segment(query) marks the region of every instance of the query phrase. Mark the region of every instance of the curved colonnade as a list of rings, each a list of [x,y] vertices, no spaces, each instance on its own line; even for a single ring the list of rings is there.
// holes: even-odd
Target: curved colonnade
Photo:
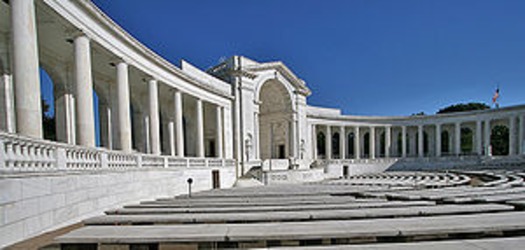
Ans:
[[[212,86],[183,71],[194,68],[183,61],[182,70],[170,64],[130,36],[91,3],[86,1],[13,1],[8,5],[2,2],[3,36],[2,70],[3,88],[2,103],[3,109],[2,130],[34,138],[43,138],[41,116],[39,66],[47,72],[53,83],[57,141],[89,147],[99,146],[129,152],[135,151],[157,155],[163,154],[181,157],[205,157],[232,158],[231,134],[224,132],[231,130],[231,89],[226,83]],[[100,133],[98,146],[95,130],[97,119]],[[93,95],[97,96],[98,102],[94,103]],[[99,116],[95,119],[95,108]]]
[[[525,120],[525,106],[515,106],[506,108],[445,114],[416,116],[406,117],[366,117],[341,115],[339,110],[313,108],[309,109],[309,121],[311,125],[313,142],[312,149],[314,159],[360,159],[424,157],[469,156],[492,156],[492,147],[496,126],[501,126],[509,133],[504,138],[507,147],[499,150],[507,153],[504,155],[523,155],[525,150],[524,138]]]
[[[35,0],[0,1],[0,131],[0,217],[0,248],[56,229],[75,224],[80,220],[126,203],[151,197],[179,194],[187,191],[187,178],[194,178],[194,191],[233,186],[235,180],[237,164],[233,156],[232,99],[230,84],[218,80],[209,82],[208,75],[183,61],[180,68],[169,63],[133,38],[97,8],[91,1]],[[44,130],[41,75],[49,76],[52,86],[56,138],[50,140]]]
[[[299,182],[384,171],[399,159],[460,159],[466,155],[484,159],[491,158],[494,130],[497,126],[506,127],[505,148],[499,151],[523,161],[525,152],[525,106],[427,116],[393,117],[367,117],[342,115],[339,110],[309,106],[306,101],[311,92],[303,81],[281,62],[260,63],[241,56],[234,56],[205,72],[184,61],[176,67],[140,43],[116,24],[89,0],[5,0],[0,2],[0,128],[0,170],[0,186],[7,196],[0,198],[0,210],[7,214],[0,225],[1,247],[83,219],[96,213],[136,200],[185,193],[186,178],[194,178],[196,190],[231,186],[241,176],[253,170],[265,172],[276,183]],[[56,142],[50,142],[43,131],[40,72],[46,72],[53,84]],[[337,165],[337,174],[331,176],[329,166]],[[79,172],[89,177],[76,177]]]

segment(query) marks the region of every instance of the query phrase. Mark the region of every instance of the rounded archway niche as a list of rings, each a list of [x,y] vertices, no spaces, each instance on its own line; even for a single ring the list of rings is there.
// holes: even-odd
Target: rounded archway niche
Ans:
[[[275,80],[269,80],[262,84],[259,94],[259,126],[260,156],[261,160],[270,159],[281,159],[291,157],[292,155],[291,135],[293,118],[292,113],[292,100],[285,86],[281,83]]]

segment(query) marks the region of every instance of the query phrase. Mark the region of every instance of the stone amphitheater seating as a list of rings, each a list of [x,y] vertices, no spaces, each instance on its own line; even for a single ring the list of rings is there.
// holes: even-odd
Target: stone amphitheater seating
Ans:
[[[164,198],[129,205],[110,211],[103,215],[85,220],[83,227],[61,236],[56,239],[63,249],[114,249],[127,246],[131,249],[161,249],[240,248],[315,249],[320,247],[332,249],[519,249],[525,239],[525,210],[525,190],[522,173],[481,171],[476,173],[392,172],[308,184],[238,188],[201,192],[193,195]],[[485,180],[478,185],[468,185],[474,179]]]

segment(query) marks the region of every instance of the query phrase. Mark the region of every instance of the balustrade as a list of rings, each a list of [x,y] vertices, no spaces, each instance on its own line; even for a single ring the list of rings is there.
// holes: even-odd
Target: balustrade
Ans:
[[[67,144],[47,141],[40,139],[34,139],[16,135],[0,132],[0,173],[48,172],[59,171],[91,171],[114,170],[140,169],[147,168],[170,168],[207,167],[211,168],[224,167],[235,167],[235,160],[231,159],[209,158],[186,158],[170,156],[163,156],[135,153],[131,153],[71,145]]]

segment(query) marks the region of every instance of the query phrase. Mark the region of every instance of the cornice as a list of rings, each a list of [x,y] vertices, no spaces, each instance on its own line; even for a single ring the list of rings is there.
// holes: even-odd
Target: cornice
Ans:
[[[229,99],[233,99],[233,97],[230,93],[226,93],[215,88],[211,88],[200,81],[188,75],[168,61],[157,54],[141,43],[135,38],[128,33],[95,5],[95,4],[87,0],[82,0],[78,1],[71,1],[96,20],[118,39],[143,56],[161,68],[166,70],[176,76],[194,85],[218,95]]]
[[[257,65],[251,65],[242,68],[250,72],[255,72],[273,69],[277,71],[287,79],[292,84],[297,87],[297,92],[303,95],[308,96],[311,94],[311,90],[306,86],[305,82],[297,77],[284,63],[279,61],[275,62],[262,63]]]
[[[375,122],[379,123],[400,122],[417,122],[448,123],[453,121],[444,122],[445,119],[457,119],[458,122],[465,119],[480,118],[486,119],[492,117],[495,119],[501,119],[502,116],[507,117],[511,116],[512,112],[517,112],[522,115],[525,115],[525,105],[520,105],[516,106],[513,106],[496,109],[469,111],[440,114],[431,115],[413,116],[366,116],[344,115],[339,115],[307,114],[308,119],[318,119],[334,121],[349,122]]]

